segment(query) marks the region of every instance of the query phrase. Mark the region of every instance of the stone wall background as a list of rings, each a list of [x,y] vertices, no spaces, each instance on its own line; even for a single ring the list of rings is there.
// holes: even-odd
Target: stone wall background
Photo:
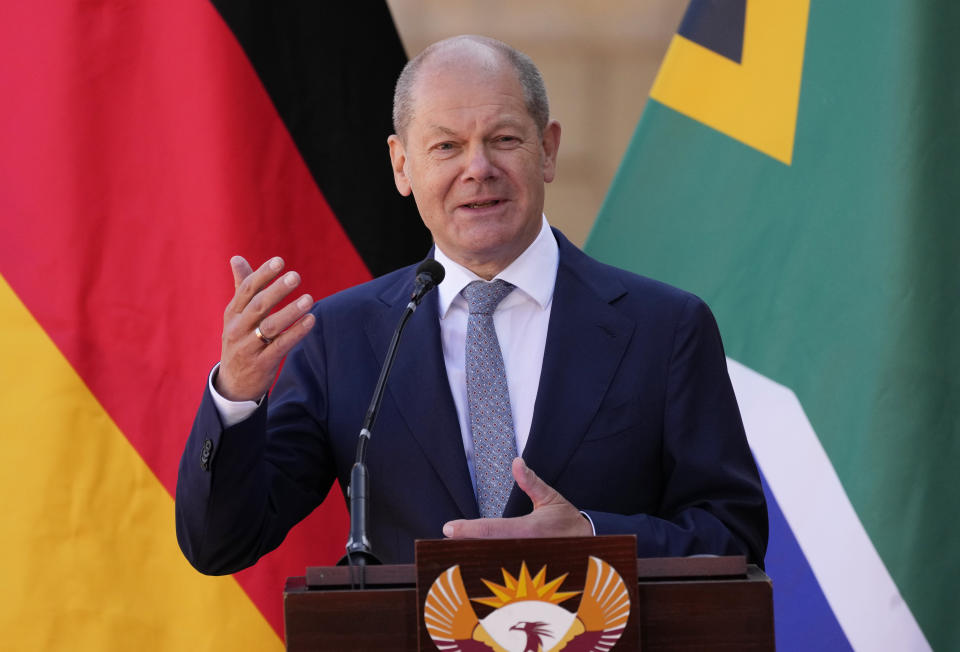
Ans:
[[[677,0],[601,0],[597,2],[554,0],[547,2],[495,0],[387,0],[399,32],[410,57],[436,40],[463,33],[485,34],[504,41],[533,57],[544,76],[551,103],[551,114],[563,125],[557,179],[547,188],[546,211],[549,220],[578,245],[583,245],[641,114],[662,57],[688,3]]]

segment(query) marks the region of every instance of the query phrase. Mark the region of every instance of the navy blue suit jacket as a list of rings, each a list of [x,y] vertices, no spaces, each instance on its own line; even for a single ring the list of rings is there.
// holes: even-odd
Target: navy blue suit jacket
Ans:
[[[749,450],[727,371],[719,332],[708,307],[694,295],[592,260],[555,231],[561,254],[534,417],[523,457],[539,476],[592,518],[598,534],[636,533],[639,555],[742,554],[762,565],[767,539],[766,508],[755,463]],[[209,393],[204,396],[181,461],[176,496],[177,535],[184,554],[201,572],[225,574],[246,567],[280,544],[290,528],[310,513],[324,498],[335,480],[345,489],[355,454],[358,432],[394,328],[409,297],[415,269],[411,266],[326,298],[314,307],[318,325],[290,355],[268,400],[246,421],[224,430]],[[371,482],[371,542],[374,553],[387,563],[412,562],[415,538],[441,538],[445,521],[479,516],[441,350],[436,292],[428,295],[407,326],[367,453]],[[530,512],[531,501],[515,486],[503,515],[516,516]]]

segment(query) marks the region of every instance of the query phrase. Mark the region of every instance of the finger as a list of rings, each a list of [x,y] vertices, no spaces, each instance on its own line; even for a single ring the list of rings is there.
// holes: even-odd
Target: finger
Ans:
[[[284,266],[284,260],[279,257],[273,257],[261,265],[258,269],[247,274],[241,278],[237,285],[238,276],[245,271],[244,266],[240,265],[239,270],[235,269],[234,274],[234,279],[236,286],[235,293],[227,308],[228,312],[239,313],[245,310],[250,303],[280,272]]]
[[[513,459],[512,468],[513,477],[520,489],[529,496],[535,509],[564,500],[560,494],[541,479],[529,468],[521,457]]]
[[[247,357],[259,357],[264,353],[268,353],[265,361],[269,362],[275,352],[287,352],[306,332],[301,333],[299,337],[287,338],[287,342],[281,342],[281,346],[266,348],[267,342],[256,337],[255,330],[265,319],[273,308],[302,281],[297,272],[288,272],[272,283],[265,289],[254,294],[244,309],[238,311],[238,306],[243,303],[243,295],[258,275],[271,273],[262,267],[245,278],[224,314],[224,326],[222,338],[222,363],[231,360],[234,356]],[[281,322],[265,325],[261,327],[261,333],[269,339],[278,335],[309,308],[308,304],[306,308],[298,313],[296,308],[292,309]],[[306,301],[312,305],[312,298]]]
[[[447,522],[443,527],[443,535],[449,538],[474,538],[478,539],[499,538],[519,538],[530,535],[524,533],[524,522],[522,518],[481,518],[477,519],[464,519]]]
[[[308,294],[304,294],[295,301],[288,304],[278,311],[266,317],[259,322],[259,328],[262,335],[271,340],[275,340],[295,322],[307,313],[313,305],[313,298]]]
[[[253,272],[252,268],[243,256],[236,255],[231,258],[230,263],[235,285],[235,289],[238,288],[242,281]]]

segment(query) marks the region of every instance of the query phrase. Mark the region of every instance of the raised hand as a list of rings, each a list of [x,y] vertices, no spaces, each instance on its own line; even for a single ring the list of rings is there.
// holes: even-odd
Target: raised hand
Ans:
[[[449,538],[519,538],[573,536],[591,536],[593,532],[590,523],[577,508],[535,474],[526,464],[522,458],[516,457],[512,464],[512,474],[519,487],[532,499],[533,511],[529,514],[520,517],[504,518],[486,518],[450,521],[443,526],[443,534]]]
[[[220,368],[215,383],[215,388],[223,397],[233,401],[258,400],[269,390],[284,357],[294,345],[304,337],[315,324],[314,315],[307,313],[313,304],[313,298],[306,293],[281,309],[271,314],[276,305],[301,283],[298,272],[290,271],[278,277],[284,266],[284,261],[278,257],[271,258],[255,271],[243,257],[235,256],[230,260],[235,286],[235,294],[225,309]]]

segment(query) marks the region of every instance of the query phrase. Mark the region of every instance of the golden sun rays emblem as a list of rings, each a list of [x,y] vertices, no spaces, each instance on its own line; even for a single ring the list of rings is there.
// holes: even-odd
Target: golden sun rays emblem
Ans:
[[[547,582],[545,566],[532,578],[524,561],[516,578],[502,568],[503,584],[482,580],[492,594],[487,597],[467,598],[458,564],[449,568],[432,583],[424,604],[424,619],[427,630],[438,649],[445,652],[552,652],[562,650],[570,652],[605,652],[614,646],[624,631],[630,612],[630,601],[626,585],[614,568],[599,558],[590,555],[584,591],[559,591],[567,573]],[[493,607],[493,611],[481,620],[476,616],[471,602]],[[576,614],[558,605],[578,595],[582,596]]]

